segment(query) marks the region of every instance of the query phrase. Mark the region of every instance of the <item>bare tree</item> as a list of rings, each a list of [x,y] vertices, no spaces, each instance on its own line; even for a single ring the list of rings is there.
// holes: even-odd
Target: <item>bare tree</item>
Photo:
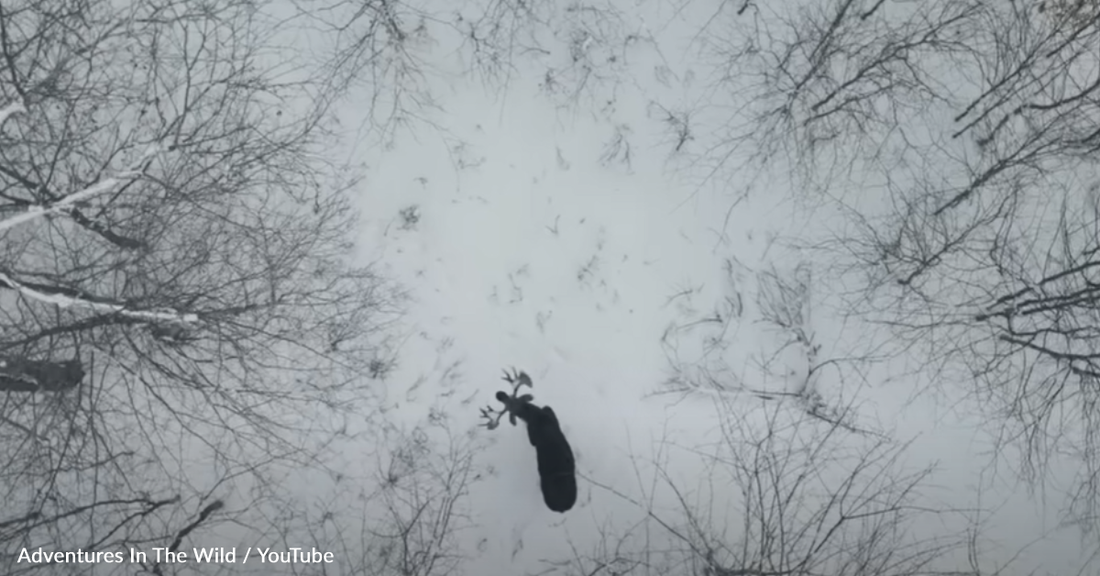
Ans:
[[[373,554],[374,560],[367,563],[375,574],[399,574],[403,576],[431,576],[452,574],[461,569],[462,562],[473,552],[461,547],[457,537],[472,526],[467,491],[480,477],[475,468],[473,457],[480,446],[471,435],[453,433],[442,419],[400,437],[401,441],[390,451],[388,462],[378,477],[378,498],[384,513],[371,515],[378,520],[367,532],[367,545],[363,547],[368,557]]]
[[[657,47],[647,30],[635,28],[629,21],[630,10],[623,11],[612,2],[561,3],[543,0],[481,0],[459,4],[426,0],[381,0],[364,2],[343,0],[293,0],[299,12],[330,39],[320,57],[336,82],[337,92],[352,86],[366,88],[369,125],[389,142],[397,128],[423,123],[446,130],[429,113],[438,109],[441,93],[458,78],[477,79],[488,93],[510,89],[518,79],[532,80],[526,72],[534,69],[541,91],[554,103],[573,112],[590,112],[602,118],[612,118],[621,87],[634,81],[629,69],[631,53],[641,44]],[[627,129],[619,126],[609,145],[615,150],[629,147]],[[450,56],[447,60],[436,58],[437,47]]]
[[[690,303],[684,307],[686,317],[666,328],[661,343],[671,366],[671,374],[664,383],[662,393],[717,395],[724,398],[741,397],[788,404],[808,416],[841,427],[849,432],[882,436],[880,432],[860,423],[858,413],[844,402],[838,381],[859,378],[860,370],[847,370],[851,365],[859,368],[879,360],[870,354],[859,357],[821,357],[823,345],[816,334],[817,319],[812,306],[818,295],[814,294],[813,267],[803,260],[787,271],[773,266],[758,272],[753,272],[732,257],[725,260],[727,284],[719,301],[700,315]],[[736,341],[737,331],[730,326],[749,323],[760,330],[751,340],[761,349],[753,350],[747,342]],[[694,290],[685,290],[668,299],[689,301],[695,297]],[[751,365],[756,368],[751,382],[735,367]]]
[[[945,74],[953,60],[973,50],[968,31],[982,11],[983,3],[964,0],[943,0],[906,4],[856,0],[839,0],[793,8],[746,2],[728,40],[717,39],[714,51],[722,66],[731,69],[727,80],[752,102],[754,112],[728,134],[717,153],[729,155],[731,147],[751,146],[750,157],[767,162],[783,151],[792,167],[808,169],[801,174],[809,179],[820,175],[808,170],[816,166],[844,168],[854,158],[874,162],[892,145],[899,119],[914,116],[952,96],[957,87],[953,74]]]
[[[389,424],[379,440],[380,447],[369,477],[358,478],[341,474],[333,478],[332,490],[315,491],[318,496],[310,511],[303,513],[298,507],[290,503],[275,536],[268,541],[282,542],[285,547],[308,546],[333,553],[334,562],[325,567],[331,573],[388,576],[442,576],[461,573],[463,562],[476,552],[463,546],[463,539],[473,526],[468,490],[482,478],[474,458],[485,446],[475,434],[456,434],[445,417],[434,410],[428,420],[406,431]]]
[[[395,317],[396,293],[370,269],[350,266],[352,213],[347,193],[356,182],[354,175],[325,161],[327,96],[309,93],[312,78],[273,39],[281,28],[252,2],[114,2],[24,0],[0,5],[0,367],[0,573],[19,574],[44,568],[15,561],[23,547],[94,551],[170,545],[202,511],[202,528],[232,519],[262,527],[263,515],[239,499],[211,509],[222,493],[262,494],[279,490],[267,480],[279,468],[311,466],[324,459],[328,440],[342,431],[344,414],[370,415],[370,363],[384,342],[386,323]]]
[[[745,2],[725,38],[710,34],[730,81],[752,100],[751,112],[717,149],[720,155],[750,143],[762,161],[773,160],[781,150],[797,171],[796,184],[811,190],[834,189],[856,230],[824,248],[840,258],[833,269],[860,273],[866,288],[851,304],[892,329],[906,351],[922,351],[927,361],[925,375],[949,386],[963,385],[999,429],[1006,444],[1024,448],[1024,473],[1034,481],[1043,478],[1052,457],[1067,459],[1078,469],[1071,517],[1094,529],[1100,508],[1097,383],[1092,264],[1096,253],[1096,191],[1100,177],[1100,5],[1092,0],[1065,2],[1014,1],[993,3],[948,0],[914,3],[889,3],[876,0],[839,0],[796,7]],[[876,190],[869,196],[843,190],[849,183]]]
[[[598,488],[634,504],[641,517],[616,519],[631,530],[607,528],[606,538],[596,545],[579,546],[574,559],[552,562],[547,572],[572,576],[663,574],[721,576],[775,576],[793,574],[842,574],[875,576],[921,574],[982,574],[975,554],[968,570],[960,567],[968,548],[980,542],[965,528],[974,524],[966,511],[929,508],[920,494],[932,470],[901,471],[905,447],[884,439],[850,435],[839,426],[783,410],[779,403],[747,406],[719,400],[722,439],[705,447],[682,447],[666,440],[655,448],[655,461],[636,464],[639,491],[597,484]],[[677,478],[678,467],[669,463],[672,457],[699,460],[706,479],[690,488]],[[942,532],[953,516],[963,528],[956,535],[921,533],[920,524],[933,517]],[[653,502],[673,502],[673,506],[658,506]]]

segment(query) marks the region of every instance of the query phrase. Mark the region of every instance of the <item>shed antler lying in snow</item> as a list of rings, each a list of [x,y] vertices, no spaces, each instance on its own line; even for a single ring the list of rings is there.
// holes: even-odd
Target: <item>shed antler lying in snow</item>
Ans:
[[[526,373],[512,368],[512,374],[505,370],[502,379],[514,385],[511,396],[499,391],[495,397],[505,405],[498,412],[490,404],[481,409],[481,416],[487,420],[481,424],[491,431],[499,426],[499,422],[505,413],[509,413],[509,419],[512,425],[516,426],[516,416],[511,408],[519,403],[527,403],[533,400],[533,396],[529,394],[517,396],[520,387],[525,386],[532,388],[532,381]]]

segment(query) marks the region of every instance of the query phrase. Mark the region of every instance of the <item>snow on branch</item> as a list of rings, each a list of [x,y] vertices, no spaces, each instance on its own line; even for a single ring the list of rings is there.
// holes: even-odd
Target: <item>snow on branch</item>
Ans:
[[[93,301],[60,293],[48,293],[28,286],[14,279],[4,272],[0,272],[0,284],[5,284],[28,298],[63,308],[75,307],[104,312],[115,313],[125,317],[137,320],[159,323],[194,324],[199,322],[198,315],[191,313],[181,313],[168,307],[156,310],[131,310],[122,305],[108,302]]]
[[[59,361],[49,360],[35,360],[20,356],[5,356],[0,356],[0,391],[15,392],[62,391],[72,389],[79,385],[86,374],[79,359]]]
[[[135,167],[119,173],[113,177],[105,179],[78,192],[69,195],[55,202],[30,207],[24,212],[1,221],[0,222],[0,231],[4,231],[25,222],[53,213],[57,213],[68,209],[74,204],[116,188],[122,181],[134,179],[140,177],[143,172],[142,166],[151,158],[161,152],[163,148],[158,144],[153,144],[134,165]]]
[[[26,109],[22,102],[15,101],[0,109],[0,126],[1,128],[9,117],[17,113],[26,113]]]

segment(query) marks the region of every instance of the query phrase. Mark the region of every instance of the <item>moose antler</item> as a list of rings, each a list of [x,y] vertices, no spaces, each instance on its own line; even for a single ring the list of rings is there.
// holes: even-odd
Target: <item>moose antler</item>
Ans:
[[[505,369],[503,379],[513,385],[513,390],[511,396],[501,391],[496,394],[496,398],[504,404],[504,408],[495,411],[491,405],[480,409],[481,417],[487,421],[481,424],[491,431],[496,428],[505,413],[509,413],[509,419],[512,425],[516,426],[516,415],[510,411],[516,402],[525,403],[533,400],[533,396],[529,394],[517,396],[519,388],[523,386],[533,388],[532,380],[524,371],[517,371],[513,366],[511,374]]]

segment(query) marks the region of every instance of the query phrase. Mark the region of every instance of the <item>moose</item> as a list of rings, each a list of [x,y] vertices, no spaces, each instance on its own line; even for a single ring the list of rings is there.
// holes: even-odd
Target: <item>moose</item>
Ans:
[[[546,504],[552,511],[563,513],[572,508],[576,501],[577,491],[574,456],[571,447],[561,430],[556,414],[549,406],[540,407],[532,403],[533,396],[529,394],[518,396],[519,387],[525,386],[532,388],[532,381],[526,373],[513,368],[511,374],[505,369],[503,379],[513,385],[512,395],[499,390],[494,397],[505,406],[497,411],[490,406],[481,409],[481,416],[487,420],[483,425],[491,430],[496,428],[504,414],[508,413],[511,424],[515,426],[517,417],[525,422],[530,443],[536,450],[540,487]]]

